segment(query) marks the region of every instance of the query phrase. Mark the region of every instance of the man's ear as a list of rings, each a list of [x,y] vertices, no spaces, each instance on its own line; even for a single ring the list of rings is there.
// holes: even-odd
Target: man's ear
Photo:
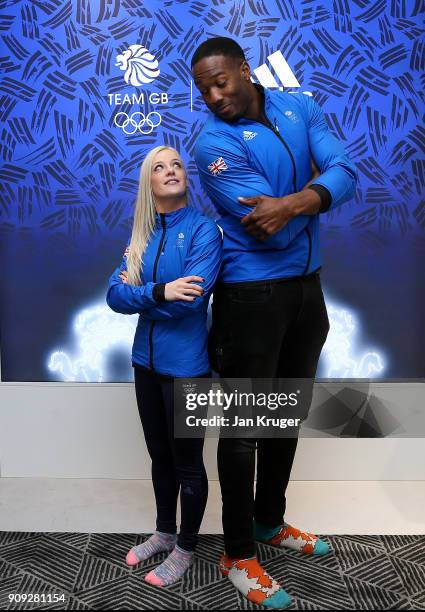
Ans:
[[[241,74],[244,79],[245,80],[249,81],[251,76],[251,73],[249,65],[247,61],[245,59],[240,66]]]

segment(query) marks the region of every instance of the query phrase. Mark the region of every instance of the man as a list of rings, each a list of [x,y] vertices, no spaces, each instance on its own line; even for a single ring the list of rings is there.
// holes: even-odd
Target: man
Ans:
[[[224,233],[223,265],[214,296],[210,351],[212,365],[222,377],[289,378],[314,378],[321,350],[330,327],[320,283],[319,214],[336,207],[354,195],[356,171],[339,143],[329,130],[320,107],[309,95],[270,91],[252,83],[250,69],[240,46],[231,39],[217,36],[202,43],[192,57],[192,68],[194,81],[211,113],[196,144],[195,157],[202,184],[221,216],[220,223]],[[255,539],[277,546],[289,546],[308,554],[325,554],[329,549],[326,543],[283,522],[286,502],[285,496],[298,438],[246,439],[220,438],[218,446],[218,465],[223,504],[223,527],[226,553],[220,563],[221,570],[249,600],[271,608],[285,608],[292,600],[277,581],[267,574],[255,558]],[[312,182],[311,158],[322,172]],[[257,454],[257,487],[253,495],[256,450]]]

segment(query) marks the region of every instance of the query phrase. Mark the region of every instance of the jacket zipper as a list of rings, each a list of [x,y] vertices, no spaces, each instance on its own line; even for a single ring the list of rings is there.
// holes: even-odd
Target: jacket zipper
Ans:
[[[265,113],[264,112],[264,116],[266,120],[265,126],[273,131],[273,132],[279,139],[281,141],[290,157],[293,167],[293,185],[294,193],[298,192],[297,191],[296,176],[296,167],[294,158],[290,149],[288,145],[281,135],[276,125],[273,125]],[[312,240],[310,232],[307,225],[304,231],[306,231],[308,239],[309,244],[308,255],[307,263],[303,272],[303,276],[306,274],[310,266],[312,246]]]
[[[160,213],[162,229],[162,233],[160,242],[156,256],[154,264],[153,273],[153,282],[156,283],[157,271],[159,260],[162,251],[165,238],[166,229],[165,214]],[[150,360],[150,369],[153,370],[153,333],[156,322],[152,320],[149,337]]]
[[[275,135],[277,136],[284,146],[287,152],[290,157],[293,167],[293,185],[294,193],[298,192],[297,191],[296,176],[296,167],[294,158],[290,149],[288,145],[281,135],[276,125],[273,125],[265,113],[266,122],[265,126],[272,130]],[[276,124],[276,119],[275,122]]]

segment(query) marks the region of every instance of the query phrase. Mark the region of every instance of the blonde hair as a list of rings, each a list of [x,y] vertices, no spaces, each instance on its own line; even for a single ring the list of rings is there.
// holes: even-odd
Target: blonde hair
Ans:
[[[156,224],[156,212],[155,201],[151,185],[151,176],[154,157],[160,152],[166,150],[170,150],[176,152],[179,159],[181,160],[179,153],[171,147],[163,145],[153,148],[146,156],[141,166],[138,191],[137,197],[135,203],[132,233],[127,256],[127,261],[128,283],[131,285],[141,285],[141,272],[143,265],[143,257],[148,243],[155,230]]]

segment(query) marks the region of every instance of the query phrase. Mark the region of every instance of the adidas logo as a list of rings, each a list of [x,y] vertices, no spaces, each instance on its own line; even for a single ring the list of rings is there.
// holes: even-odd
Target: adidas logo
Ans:
[[[244,130],[243,133],[243,137],[245,141],[252,140],[254,137],[258,135],[258,133]]]
[[[300,88],[301,86],[284,57],[281,51],[277,51],[267,57],[267,59],[273,69],[277,79],[275,77],[268,65],[265,63],[253,70],[253,72],[261,85],[266,88],[279,88],[281,91],[284,88]],[[303,91],[302,93],[312,96],[311,92]],[[254,83],[254,79],[251,76],[251,79]],[[291,93],[298,93],[296,92],[288,92]]]
[[[267,57],[281,84],[276,80],[267,64],[263,64],[253,71],[255,75],[258,79],[261,85],[267,88],[279,88],[280,86],[289,87],[301,87],[296,77],[280,51],[277,51]]]

